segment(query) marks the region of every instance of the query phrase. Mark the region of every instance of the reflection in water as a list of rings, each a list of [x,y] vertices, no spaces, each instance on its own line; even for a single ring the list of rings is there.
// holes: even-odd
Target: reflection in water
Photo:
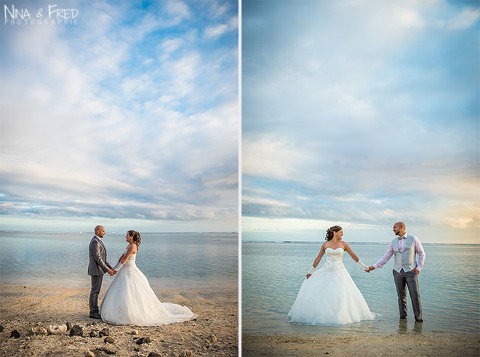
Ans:
[[[399,319],[398,328],[398,334],[406,334],[409,332],[408,329],[408,320],[406,319]],[[417,334],[421,334],[423,329],[423,323],[414,321],[415,322],[410,332],[416,333]]]
[[[407,319],[399,319],[398,329],[398,333],[401,334],[406,334],[408,331],[408,323]]]
[[[419,334],[422,333],[423,327],[423,323],[419,322],[415,322],[413,329],[414,332]]]

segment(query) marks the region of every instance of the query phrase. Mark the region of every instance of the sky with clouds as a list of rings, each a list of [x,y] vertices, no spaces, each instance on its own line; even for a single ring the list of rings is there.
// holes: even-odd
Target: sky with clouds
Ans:
[[[479,78],[479,51],[480,5],[478,1],[411,0],[395,1],[356,0],[333,1],[244,1],[242,5],[242,226],[243,240],[323,240],[325,229],[334,224],[342,224],[346,241],[387,241],[394,237],[391,228],[395,221],[405,221],[408,231],[426,242],[445,242],[480,243]]]
[[[2,23],[0,27],[0,113],[0,221],[1,229],[90,231],[95,223],[103,223],[109,232],[133,228],[146,231],[238,231],[238,140],[239,136],[238,101],[238,1],[186,1],[172,0],[150,1],[8,1],[2,0]],[[50,4],[79,11],[75,24],[46,22]],[[3,10],[5,5],[9,8],[28,9],[33,21],[41,8],[45,22],[11,22],[10,15]]]

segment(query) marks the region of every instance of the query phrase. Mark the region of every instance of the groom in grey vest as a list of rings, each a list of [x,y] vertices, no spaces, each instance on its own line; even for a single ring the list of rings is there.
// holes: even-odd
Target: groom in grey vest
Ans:
[[[89,299],[90,315],[91,318],[101,319],[98,306],[98,297],[100,292],[103,276],[107,271],[110,276],[115,275],[115,272],[107,261],[106,249],[102,240],[105,234],[105,228],[98,224],[95,228],[95,235],[91,240],[89,246],[89,260],[88,273],[91,277],[91,290]]]
[[[393,255],[395,255],[394,262],[393,273],[397,291],[400,319],[406,319],[407,315],[407,308],[406,289],[408,287],[416,322],[423,322],[421,304],[418,281],[418,275],[423,267],[425,259],[425,252],[419,239],[412,235],[406,234],[406,225],[402,222],[396,222],[393,227],[393,231],[398,237],[391,242],[384,256],[375,264],[369,267],[368,272],[384,266]],[[416,261],[416,255],[418,255],[418,264]]]

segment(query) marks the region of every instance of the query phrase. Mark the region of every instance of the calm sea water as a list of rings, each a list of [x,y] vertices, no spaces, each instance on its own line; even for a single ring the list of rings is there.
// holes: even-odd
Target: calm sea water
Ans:
[[[396,291],[392,273],[393,264],[392,259],[382,268],[367,274],[345,252],[343,260],[346,267],[364,297],[372,312],[379,313],[381,317],[373,321],[340,326],[313,326],[290,324],[286,316],[297,295],[298,291],[320,248],[322,243],[263,243],[243,242],[242,248],[242,333],[269,334],[277,333],[286,334],[351,333],[403,333],[420,332],[443,333],[455,332],[480,333],[480,245],[452,245],[424,244],[426,255],[426,261],[419,278],[424,324],[415,324],[409,295],[407,299],[409,314],[407,321],[399,319]],[[366,243],[350,243],[353,250],[366,265],[372,265],[378,261],[386,251],[388,244]],[[324,263],[323,257],[320,266]]]
[[[142,240],[136,260],[137,267],[145,274],[153,288],[182,288],[236,287],[238,283],[238,233],[142,233]],[[5,284],[28,285],[49,285],[75,287],[90,287],[90,280],[87,271],[89,258],[88,247],[93,234],[87,233],[41,233],[19,232],[0,232],[0,283]],[[114,266],[128,244],[125,240],[125,234],[107,234],[103,240],[107,250],[107,261]],[[106,273],[102,287],[108,287],[112,279]]]

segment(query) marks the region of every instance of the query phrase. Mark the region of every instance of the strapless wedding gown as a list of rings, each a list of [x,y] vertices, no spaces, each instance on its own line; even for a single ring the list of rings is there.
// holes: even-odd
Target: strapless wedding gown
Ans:
[[[301,286],[295,301],[288,314],[291,323],[316,324],[347,324],[357,322],[364,320],[373,320],[375,316],[370,310],[364,298],[352,279],[345,267],[342,260],[344,249],[340,248],[335,249],[327,248],[325,252],[326,261],[322,268],[318,269],[307,279],[305,279]]]
[[[163,325],[191,320],[197,317],[188,307],[166,302],[160,302],[149,284],[148,280],[135,264],[136,254],[132,254],[115,276],[100,306],[100,314],[103,321],[114,324],[121,325],[153,326],[158,325]]]

